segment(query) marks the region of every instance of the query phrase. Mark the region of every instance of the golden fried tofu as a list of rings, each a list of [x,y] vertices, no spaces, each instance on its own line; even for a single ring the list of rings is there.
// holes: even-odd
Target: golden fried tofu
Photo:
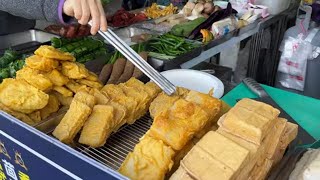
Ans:
[[[33,86],[40,90],[45,91],[49,90],[51,89],[53,85],[49,78],[48,78],[42,74],[37,70],[32,69],[28,67],[25,67],[18,71],[17,70],[16,77],[18,79],[22,79],[26,81]]]
[[[1,110],[11,115],[20,120],[29,125],[34,125],[36,122],[27,115],[23,113],[12,110],[4,105],[5,104],[0,103],[0,110]]]
[[[54,86],[53,89],[54,90],[58,92],[64,96],[65,97],[72,97],[73,96],[73,92],[66,88],[62,86]]]
[[[133,180],[141,180],[145,179],[160,180],[164,180],[166,172],[170,170],[173,164],[172,160],[175,153],[170,146],[165,145],[162,141],[157,140],[145,135],[139,143],[137,144],[132,153],[129,153],[126,159],[121,166],[119,170],[120,173],[128,177]]]
[[[95,73],[91,72],[89,72],[89,76],[85,78],[90,81],[100,82],[100,81],[98,77]]]
[[[76,135],[81,129],[89,116],[91,114],[92,110],[89,106],[83,103],[76,100],[73,100],[71,104],[69,109],[61,121],[58,125],[53,132],[53,135],[61,141],[65,143],[71,143]]]
[[[185,98],[187,101],[196,103],[198,105],[204,110],[206,111],[209,116],[210,120],[213,120],[218,113],[220,112],[221,108],[222,105],[220,100],[213,97],[207,94],[205,94],[195,91],[190,91]]]
[[[35,123],[41,122],[40,121],[42,120],[40,111],[38,110],[39,111],[35,111],[27,115],[32,119]]]
[[[98,89],[93,88],[90,90],[90,94],[91,94],[95,97],[96,103],[101,105],[105,105],[110,101],[109,97],[108,97],[104,94],[99,91]]]
[[[173,106],[173,105],[176,101],[180,99],[180,97],[175,95],[168,96],[168,95],[163,92],[162,91],[151,103],[149,109],[150,114],[152,118],[153,118],[159,114],[160,113],[167,110],[168,109]]]
[[[70,80],[66,85],[66,87],[75,93],[76,93],[83,90],[85,91],[89,91],[88,87],[86,85],[80,84],[74,81],[75,80]]]
[[[76,100],[85,104],[91,108],[93,108],[96,103],[95,97],[92,95],[84,91],[79,91],[79,92],[75,94],[74,99],[75,100]]]
[[[74,61],[76,60],[74,56],[72,54],[65,52],[63,52],[59,50],[54,48],[54,47],[46,45],[42,45],[34,52],[35,54],[43,57],[50,58],[63,61]]]
[[[83,128],[80,136],[79,143],[87,145],[95,148],[103,146],[106,142],[107,139],[111,133],[115,124],[114,125],[113,112],[113,108],[112,106],[104,105],[95,105],[93,108],[92,112],[85,124]]]
[[[194,180],[181,165],[174,173],[170,178],[170,180]]]
[[[29,84],[25,81],[20,79],[4,79],[2,83],[0,85],[0,102],[12,110],[24,113],[30,113],[37,110],[44,108],[47,104],[48,103],[49,95],[48,95],[36,88]]]
[[[116,102],[110,101],[106,104],[113,107],[114,111],[114,115],[115,127],[113,128],[113,132],[117,132],[120,127],[126,123],[126,118],[125,120],[126,115],[126,111],[127,111],[125,107],[125,106],[122,105]]]
[[[145,91],[149,95],[148,99],[148,103],[147,106],[149,106],[151,102],[160,92],[161,90],[155,86],[150,83],[147,83],[146,85],[142,82],[135,78],[130,78],[125,84],[126,86],[135,88],[139,91]]]
[[[79,83],[93,88],[100,89],[104,86],[99,82],[86,80],[87,79],[81,79],[76,81]]]
[[[64,75],[71,79],[80,79],[87,78],[89,76],[89,72],[85,67],[84,65],[76,62],[63,62],[62,65],[62,71],[63,75]]]
[[[69,79],[58,71],[58,70],[55,69],[53,70],[52,71],[45,74],[44,75],[51,81],[53,85],[57,86],[61,86],[66,85],[69,81]]]
[[[70,106],[71,103],[73,99],[73,97],[66,97],[59,93],[59,92],[54,91],[52,92],[51,93],[56,96],[59,101],[61,105],[66,106]]]
[[[40,110],[41,117],[42,119],[46,119],[48,117],[53,113],[57,112],[59,110],[60,104],[60,103],[57,97],[53,94],[49,94],[49,99],[48,103],[44,108]]]
[[[38,55],[34,55],[27,58],[26,58],[25,62],[27,66],[27,67],[38,70],[42,71],[46,71],[47,72],[51,71],[59,66],[59,62],[53,59],[44,57]]]
[[[180,150],[193,138],[194,134],[199,132],[205,125],[209,120],[207,113],[203,110],[197,105],[191,102],[188,102],[182,99],[176,101],[174,105],[169,109],[160,113],[155,116],[153,123],[150,129],[150,136],[163,141],[170,146],[176,150]]]
[[[191,90],[181,87],[177,87],[176,90],[176,95],[180,96],[181,98],[185,98],[190,91]]]

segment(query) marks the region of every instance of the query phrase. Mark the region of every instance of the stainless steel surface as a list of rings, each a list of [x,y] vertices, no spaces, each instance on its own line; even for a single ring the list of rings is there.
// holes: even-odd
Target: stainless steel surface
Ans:
[[[100,29],[98,33],[103,37],[128,59],[129,60],[137,67],[147,76],[161,88],[166,94],[170,95],[176,92],[176,87],[169,81],[164,77],[150,65],[139,55],[129,46],[116,35],[112,30],[108,29],[106,32],[102,32]],[[88,23],[91,25],[91,22]]]
[[[53,37],[59,37],[56,35],[48,33],[38,30],[30,30],[28,31],[18,33],[1,36],[0,37],[0,49],[6,49],[10,47],[26,43],[31,42],[36,42],[43,43],[49,41]]]
[[[125,159],[128,153],[132,151],[137,143],[138,143],[140,138],[148,131],[152,123],[152,119],[148,114],[131,125],[126,125],[121,128],[117,133],[113,133],[108,139],[104,147],[98,148],[91,148],[78,143],[74,146],[76,150],[110,168],[116,170],[118,170]]]
[[[129,45],[136,44],[130,40],[133,36],[145,34],[158,34],[158,33],[150,31],[151,30],[137,28],[135,27],[125,27],[127,28],[123,28],[114,30],[114,33],[118,35],[121,39]]]

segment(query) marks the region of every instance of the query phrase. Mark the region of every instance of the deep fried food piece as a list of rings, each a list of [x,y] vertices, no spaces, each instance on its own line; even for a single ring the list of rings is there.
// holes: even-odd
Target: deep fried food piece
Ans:
[[[76,60],[74,56],[72,54],[65,52],[63,52],[59,50],[54,48],[54,47],[46,45],[43,45],[39,47],[34,53],[37,55],[58,60],[67,61],[74,61]]]
[[[51,81],[53,85],[58,86],[62,86],[68,83],[69,81],[69,79],[58,71],[58,70],[55,69],[53,70],[52,71],[45,74],[44,75]]]
[[[26,65],[31,68],[34,69],[42,71],[46,71],[47,72],[51,71],[59,66],[59,62],[55,60],[50,58],[46,58],[41,56],[35,55],[26,58]]]
[[[96,103],[102,105],[106,105],[110,100],[111,99],[104,94],[102,93],[97,89],[93,88],[90,90],[90,94],[91,94],[95,97]]]
[[[42,120],[40,110],[36,111],[33,112],[33,113],[27,115],[36,123],[40,122]]]
[[[25,114],[20,112],[14,111],[4,105],[5,104],[0,103],[0,110],[1,110],[9,114],[22,121],[28,124],[29,125],[33,125],[35,124],[34,120],[29,117],[29,116]]]
[[[54,90],[58,92],[64,96],[65,97],[72,97],[73,96],[73,92],[62,86],[54,86],[53,89]]]
[[[89,75],[86,79],[90,81],[100,82],[99,78],[98,77],[95,73],[91,72],[89,72]]]
[[[139,143],[135,147],[133,152],[128,154],[125,161],[124,161],[119,170],[120,173],[134,180],[142,180],[146,179],[159,180],[163,180],[167,171],[171,169],[173,162],[172,160],[175,153],[170,146],[165,145],[162,141],[154,139],[146,135],[145,135]]]
[[[71,143],[76,135],[80,130],[91,113],[92,109],[87,105],[74,99],[71,104],[69,109],[66,114],[58,125],[53,132],[53,135],[61,141],[65,143]]]
[[[110,101],[109,101],[107,105],[112,106],[114,110],[114,115],[115,127],[113,128],[113,132],[117,132],[120,127],[126,123],[126,118],[125,120],[126,115],[126,111],[127,111],[125,107],[125,106],[122,105],[116,102]]]
[[[63,62],[62,65],[62,73],[66,76],[71,79],[80,79],[87,78],[89,76],[89,72],[85,67],[84,65],[76,62]]]
[[[75,94],[74,99],[75,100],[76,100],[85,104],[91,108],[93,108],[96,103],[95,98],[95,97],[87,92],[83,91],[79,91],[79,92]]]
[[[43,108],[47,105],[49,97],[49,95],[48,95],[29,84],[25,81],[20,79],[4,79],[2,83],[0,85],[0,102],[2,103],[9,108],[15,111],[26,113],[30,113],[36,110],[42,109]]]
[[[81,84],[83,84],[90,87],[98,89],[100,89],[104,86],[99,82],[86,80],[87,79],[81,79],[76,82],[79,82]]]
[[[89,91],[88,87],[86,85],[82,85],[78,83],[73,80],[70,80],[66,85],[66,87],[75,93],[76,93],[83,90],[85,91]]]
[[[42,74],[37,70],[32,69],[28,67],[25,67],[18,71],[17,70],[16,77],[18,79],[22,79],[26,81],[33,86],[40,90],[45,91],[49,90],[51,89],[53,84],[52,83],[49,78],[48,78]]]
[[[66,97],[59,93],[60,92],[53,91],[51,94],[55,95],[60,103],[60,104],[64,106],[68,106],[69,107],[73,99],[73,97]]]
[[[167,110],[171,107],[172,107],[175,102],[180,99],[180,97],[176,95],[173,95],[169,96],[163,92],[162,92],[154,99],[150,105],[149,110],[151,117],[153,118],[162,112]]]
[[[107,139],[111,133],[114,126],[113,115],[114,114],[112,106],[104,105],[97,105],[95,106],[94,106],[91,114],[88,119],[84,125],[83,129],[80,136],[79,143],[87,145],[95,148],[103,146],[106,142]]]
[[[53,94],[49,94],[49,99],[48,103],[44,108],[40,110],[41,117],[42,119],[46,119],[48,117],[53,113],[57,112],[59,110],[60,104],[60,103],[57,97]]]

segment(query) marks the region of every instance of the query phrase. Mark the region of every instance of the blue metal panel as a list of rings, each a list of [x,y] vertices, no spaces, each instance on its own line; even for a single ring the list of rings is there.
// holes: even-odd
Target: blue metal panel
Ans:
[[[57,180],[72,179],[92,179],[96,180],[105,179],[127,179],[115,171],[87,157],[55,139],[25,124],[11,116],[3,112],[0,112],[0,180],[2,179],[1,175],[5,175],[7,180],[12,179],[17,179],[26,180],[28,176],[32,180],[48,180],[53,179]]]

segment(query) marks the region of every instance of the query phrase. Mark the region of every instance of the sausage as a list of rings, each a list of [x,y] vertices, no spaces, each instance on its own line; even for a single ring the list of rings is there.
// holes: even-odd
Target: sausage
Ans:
[[[112,72],[113,66],[113,64],[106,64],[102,69],[99,75],[99,80],[104,84],[106,84]]]
[[[107,83],[108,84],[113,84],[117,83],[118,80],[124,71],[124,70],[126,63],[126,59],[122,58],[118,58],[120,59],[117,59],[113,66],[112,72],[110,78]]]
[[[135,67],[132,77],[138,78],[142,76],[143,74],[143,72],[139,69],[136,67]],[[144,52],[140,52],[139,54],[143,59],[147,61],[148,55],[148,53],[143,51]]]
[[[120,77],[118,81],[118,83],[122,83],[127,81],[132,77],[135,67],[131,62],[127,60],[124,70],[123,74]]]

